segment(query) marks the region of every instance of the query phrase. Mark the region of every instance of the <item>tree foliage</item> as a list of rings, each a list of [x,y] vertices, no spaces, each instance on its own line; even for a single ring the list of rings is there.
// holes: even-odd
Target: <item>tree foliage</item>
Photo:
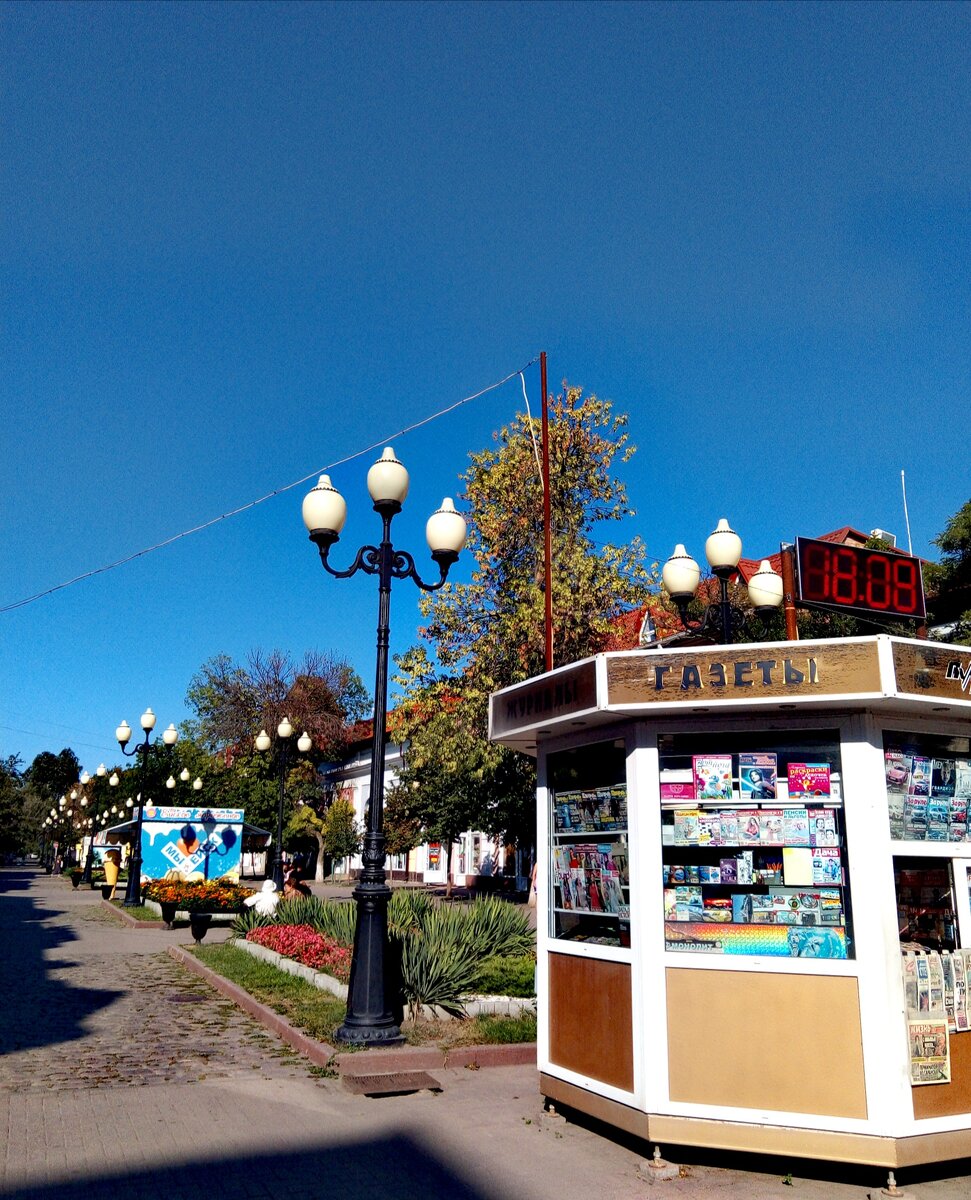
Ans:
[[[925,576],[930,594],[930,609],[933,623],[948,626],[955,625],[945,636],[945,640],[971,646],[971,499],[950,518],[941,534],[933,542],[943,552],[941,561],[926,568]]]
[[[326,852],[335,860],[347,858],[357,853],[361,847],[361,829],[356,819],[353,804],[349,799],[339,796],[333,802],[327,810],[323,833]]]
[[[397,659],[403,696],[392,719],[392,736],[407,743],[402,781],[411,818],[419,822],[425,835],[450,845],[450,837],[470,827],[532,843],[534,827],[535,776],[532,761],[487,741],[487,721],[489,693],[545,670],[545,629],[543,492],[539,464],[541,423],[522,414],[496,434],[494,447],[472,455],[462,496],[470,512],[471,580],[422,598],[423,643]],[[625,417],[614,415],[611,404],[573,387],[551,401],[549,426],[554,660],[559,665],[606,649],[620,617],[647,602],[651,578],[638,537],[616,546],[605,539],[604,530],[632,515],[624,484],[615,473],[633,454]]]
[[[254,650],[244,664],[237,664],[225,653],[209,659],[191,681],[186,699],[196,718],[188,724],[187,732],[209,751],[248,746],[262,727],[272,734],[284,717],[289,717],[298,733],[306,730],[312,738],[317,759],[337,756],[346,744],[348,727],[366,713],[369,699],[361,680],[345,660],[309,650],[298,664],[281,651]]]

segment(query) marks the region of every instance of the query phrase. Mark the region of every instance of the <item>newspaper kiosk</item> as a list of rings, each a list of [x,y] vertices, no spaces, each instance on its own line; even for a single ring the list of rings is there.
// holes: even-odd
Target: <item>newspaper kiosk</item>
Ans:
[[[968,806],[971,801],[971,650],[881,635],[868,638],[605,653],[506,689],[491,697],[490,737],[538,758],[539,1020],[538,1062],[546,1097],[654,1141],[899,1167],[971,1156],[971,923]]]

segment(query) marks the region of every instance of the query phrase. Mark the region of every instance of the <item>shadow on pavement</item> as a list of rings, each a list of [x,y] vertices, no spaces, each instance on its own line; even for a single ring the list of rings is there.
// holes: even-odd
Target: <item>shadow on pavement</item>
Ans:
[[[133,1200],[184,1200],[204,1195],[207,1200],[242,1200],[290,1196],[303,1199],[325,1195],[351,1196],[358,1200],[446,1200],[509,1200],[485,1181],[474,1184],[463,1178],[438,1156],[435,1149],[406,1136],[397,1135],[280,1153],[266,1153],[232,1157],[190,1158],[188,1153],[177,1162],[151,1170],[73,1176],[60,1182],[39,1182],[34,1185],[4,1191],[4,1200],[76,1200],[77,1195],[123,1196]],[[206,1129],[199,1129],[199,1142],[205,1142]],[[146,1112],[146,1122],[162,1115]]]
[[[2,950],[0,954],[0,993],[4,997],[0,1009],[0,1055],[70,1041],[83,1037],[85,1019],[114,1002],[122,992],[104,989],[76,988],[51,975],[52,970],[60,970],[72,965],[68,960],[53,961],[53,952],[75,940],[75,935],[63,926],[50,924],[51,919],[62,915],[60,910],[40,906],[31,899],[14,893],[20,888],[29,886],[30,873],[3,871],[0,895],[0,928],[2,932]]]

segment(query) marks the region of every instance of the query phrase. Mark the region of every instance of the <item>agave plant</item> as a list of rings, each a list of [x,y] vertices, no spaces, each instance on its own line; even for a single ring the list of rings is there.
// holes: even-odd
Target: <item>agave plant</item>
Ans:
[[[479,959],[469,954],[457,936],[456,909],[449,906],[433,906],[426,913],[421,930],[412,930],[396,941],[400,947],[400,971],[403,996],[413,1020],[418,1018],[422,1005],[441,1009],[453,1016],[464,1016],[463,997],[472,991],[477,977]]]
[[[308,925],[318,932],[345,946],[353,945],[356,920],[356,904],[333,901],[311,896],[282,900],[277,909],[277,923],[285,925]]]
[[[244,908],[240,914],[236,916],[230,928],[232,937],[245,939],[247,934],[252,930],[273,924],[273,917],[257,912],[254,908]]]
[[[529,927],[528,918],[518,909],[504,900],[493,898],[478,898],[464,908],[455,910],[461,913],[463,919],[461,938],[468,952],[481,960],[495,956],[518,956],[531,954],[535,947],[535,935]]]
[[[428,914],[435,905],[428,893],[415,889],[399,889],[392,892],[388,910],[388,924],[391,935],[395,937],[402,937],[407,933],[421,929]]]

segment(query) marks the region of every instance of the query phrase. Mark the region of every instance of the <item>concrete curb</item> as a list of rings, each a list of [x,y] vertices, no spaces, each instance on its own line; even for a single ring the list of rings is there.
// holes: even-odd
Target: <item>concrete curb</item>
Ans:
[[[397,1047],[386,1049],[369,1048],[365,1051],[339,1052],[329,1044],[314,1040],[239,987],[210,969],[182,947],[169,946],[168,953],[173,959],[231,1000],[292,1047],[318,1065],[330,1067],[343,1075],[362,1075],[409,1070],[430,1070],[463,1067],[476,1068],[536,1064],[536,1048],[534,1043],[470,1046],[443,1050],[433,1047]]]

